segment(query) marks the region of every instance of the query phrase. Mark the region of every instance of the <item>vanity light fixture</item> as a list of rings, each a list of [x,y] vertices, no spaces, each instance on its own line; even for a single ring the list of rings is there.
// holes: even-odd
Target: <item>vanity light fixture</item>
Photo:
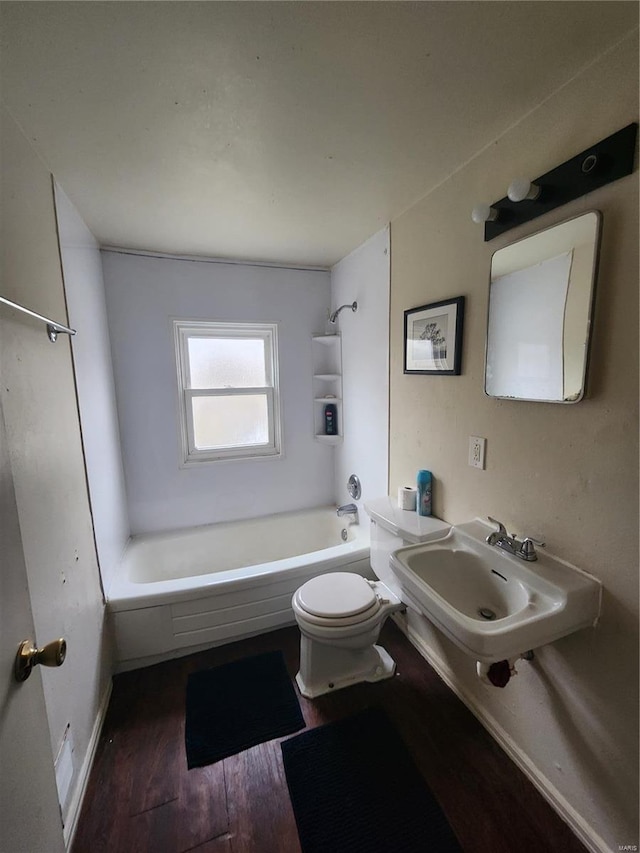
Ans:
[[[518,177],[511,182],[508,188],[507,195],[510,201],[517,203],[526,200],[535,200],[540,196],[541,188],[537,185],[526,178],[522,177]]]
[[[489,241],[514,228],[552,211],[601,187],[633,173],[636,149],[637,123],[634,122],[593,145],[560,165],[532,180],[525,178],[517,178],[510,184],[507,196],[488,205],[475,207],[472,216],[474,222],[484,223],[484,240]],[[494,212],[492,216],[476,218],[476,212],[481,209]]]
[[[475,206],[472,210],[471,217],[474,223],[479,224],[489,221],[495,221],[498,217],[498,211],[487,203],[482,203]]]

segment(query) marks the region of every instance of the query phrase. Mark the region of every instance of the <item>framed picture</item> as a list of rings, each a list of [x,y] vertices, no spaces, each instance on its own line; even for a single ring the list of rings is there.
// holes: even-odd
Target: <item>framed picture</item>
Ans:
[[[404,312],[404,374],[434,374],[459,375],[461,371],[462,338],[465,296],[463,296],[410,309]]]

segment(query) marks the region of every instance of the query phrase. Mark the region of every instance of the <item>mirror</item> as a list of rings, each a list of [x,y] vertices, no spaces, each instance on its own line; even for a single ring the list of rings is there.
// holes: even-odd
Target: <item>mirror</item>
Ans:
[[[485,371],[485,391],[488,396],[522,400],[567,403],[579,402],[584,393],[594,288],[597,263],[601,216],[597,211],[591,211],[526,238],[497,251],[492,258],[491,269]]]

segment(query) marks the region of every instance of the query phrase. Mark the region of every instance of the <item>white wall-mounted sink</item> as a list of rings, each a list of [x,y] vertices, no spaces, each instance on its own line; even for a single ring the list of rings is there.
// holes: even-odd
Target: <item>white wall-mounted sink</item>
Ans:
[[[448,534],[435,541],[402,548],[392,554],[391,565],[403,588],[420,610],[462,650],[480,661],[488,663],[517,656],[526,651],[545,645],[582,628],[595,625],[600,611],[602,585],[596,578],[540,550],[536,562],[527,562],[486,543],[485,538],[494,528],[477,520],[451,528]]]

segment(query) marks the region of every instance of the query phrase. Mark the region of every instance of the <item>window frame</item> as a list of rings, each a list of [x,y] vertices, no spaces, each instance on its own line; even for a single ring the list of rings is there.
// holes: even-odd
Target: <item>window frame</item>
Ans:
[[[181,467],[202,463],[251,459],[274,458],[282,455],[281,442],[281,415],[279,383],[277,323],[236,323],[219,321],[185,320],[174,319],[173,323],[180,415]],[[190,366],[188,346],[189,339],[194,337],[211,338],[227,338],[236,340],[261,338],[264,342],[265,364],[265,385],[256,387],[190,389]],[[230,397],[263,395],[267,401],[268,439],[266,444],[238,445],[221,448],[197,449],[195,443],[192,400],[197,397]]]

